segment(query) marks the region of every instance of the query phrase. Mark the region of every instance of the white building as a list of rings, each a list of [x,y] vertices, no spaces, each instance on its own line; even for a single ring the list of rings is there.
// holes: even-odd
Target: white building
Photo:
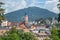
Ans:
[[[41,25],[36,27],[36,29],[32,30],[31,30],[39,39],[40,40],[45,40],[47,37],[49,39],[50,32],[49,28],[46,28],[46,25],[42,24]]]
[[[1,26],[7,26],[8,22],[7,20],[2,20]]]

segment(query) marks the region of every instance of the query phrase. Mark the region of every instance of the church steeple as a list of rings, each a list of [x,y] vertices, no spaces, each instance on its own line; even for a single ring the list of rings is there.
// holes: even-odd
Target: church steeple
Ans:
[[[26,16],[28,16],[26,12],[25,15]]]
[[[28,24],[28,16],[26,12],[24,18],[25,24]]]

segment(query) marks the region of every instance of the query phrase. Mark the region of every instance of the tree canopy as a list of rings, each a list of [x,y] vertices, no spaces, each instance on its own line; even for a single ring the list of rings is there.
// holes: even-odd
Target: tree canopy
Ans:
[[[5,4],[2,2],[0,2],[0,7],[3,5]]]
[[[21,30],[18,30],[14,28],[12,28],[12,29],[4,34],[0,39],[3,40],[38,40],[34,35],[33,33],[29,32],[24,32],[24,31],[20,29]]]
[[[58,22],[60,22],[60,12],[58,15]]]
[[[1,26],[2,20],[6,19],[5,18],[4,13],[5,9],[1,8],[1,6],[5,3],[1,2],[0,1],[0,24]]]
[[[58,36],[58,30],[56,26],[54,24],[51,31],[51,34],[50,39],[55,40],[60,40]]]

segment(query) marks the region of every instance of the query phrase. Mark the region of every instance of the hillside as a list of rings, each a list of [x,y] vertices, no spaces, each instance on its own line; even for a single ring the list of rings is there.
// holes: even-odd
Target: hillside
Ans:
[[[51,17],[52,18],[53,17],[57,17],[57,14],[54,13],[48,10],[36,7],[31,7],[22,9],[9,13],[8,13],[5,15],[7,19],[8,20],[14,22],[18,22],[23,20],[24,18],[25,13],[27,13],[27,14],[29,17],[29,21],[31,21],[42,18],[46,18]]]

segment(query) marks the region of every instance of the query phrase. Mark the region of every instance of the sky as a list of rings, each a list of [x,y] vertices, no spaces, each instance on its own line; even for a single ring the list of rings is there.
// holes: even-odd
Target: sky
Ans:
[[[58,0],[0,0],[0,2],[4,2],[6,4],[3,6],[5,9],[5,13],[7,13],[15,11],[20,9],[29,8],[27,7],[32,7],[37,6],[35,7],[43,8],[49,10],[58,14],[58,7],[57,9]]]

